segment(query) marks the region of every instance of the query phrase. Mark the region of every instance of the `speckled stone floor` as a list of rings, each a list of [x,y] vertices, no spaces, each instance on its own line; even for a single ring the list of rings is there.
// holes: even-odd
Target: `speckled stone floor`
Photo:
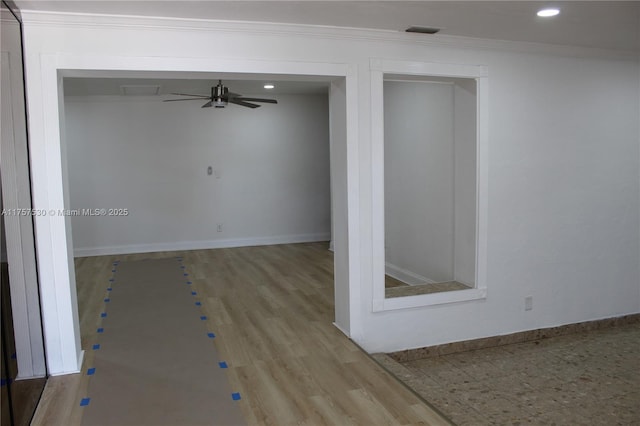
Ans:
[[[462,426],[471,425],[640,425],[640,323],[522,343],[398,363],[382,353],[374,356],[385,367],[458,425]]]

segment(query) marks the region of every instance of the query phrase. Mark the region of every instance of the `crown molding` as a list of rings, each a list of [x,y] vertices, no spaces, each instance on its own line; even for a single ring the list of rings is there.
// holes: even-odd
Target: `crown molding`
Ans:
[[[503,40],[485,39],[438,34],[434,35],[411,34],[398,31],[280,23],[241,21],[231,21],[196,19],[97,14],[52,12],[43,11],[21,10],[24,25],[30,27],[43,26],[57,28],[85,28],[89,29],[102,28],[108,29],[129,28],[141,30],[188,31],[196,32],[239,33],[247,35],[265,35],[333,40],[346,40],[397,43],[407,45],[462,49],[476,49],[524,53],[534,53],[573,57],[597,57],[623,60],[640,61],[640,52],[625,50],[604,49],[575,46]]]

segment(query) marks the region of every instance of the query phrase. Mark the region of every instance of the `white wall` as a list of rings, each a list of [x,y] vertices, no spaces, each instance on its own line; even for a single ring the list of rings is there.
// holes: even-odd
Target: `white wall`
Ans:
[[[448,342],[615,316],[638,311],[638,280],[635,256],[639,247],[634,223],[637,213],[638,133],[635,129],[639,98],[629,88],[634,86],[639,64],[631,62],[509,53],[489,61],[489,127],[488,266],[486,299],[458,304],[432,306],[419,314],[410,310],[372,315],[371,329],[386,327],[386,342],[376,341],[374,350],[386,350],[393,347],[418,347],[405,338],[408,333],[417,341]],[[524,297],[533,296],[533,311],[524,311]],[[409,333],[404,324],[430,323]],[[450,336],[454,329],[459,337]]]
[[[476,105],[477,99],[474,79],[427,79],[423,81],[399,81],[389,80],[384,82],[384,105],[385,251],[386,273],[411,285],[455,280],[473,286],[475,281],[476,227]]]
[[[235,246],[274,243],[328,240],[330,235],[329,174],[329,132],[327,95],[279,95],[279,105],[267,105],[255,110],[232,105],[224,109],[202,109],[197,102],[162,103],[160,98],[102,97],[67,97],[65,106],[70,197],[70,209],[124,208],[129,215],[112,217],[72,216],[73,240],[76,255],[86,255]],[[207,166],[212,166],[216,173],[207,176]],[[217,231],[217,224],[222,224],[222,232]]]
[[[402,271],[418,278],[418,283],[452,281],[454,276],[454,110],[453,84],[445,83],[395,81],[385,81],[384,86],[385,222],[385,250],[388,273],[402,280]]]
[[[477,173],[477,91],[476,82],[470,79],[456,79],[453,89],[454,93],[454,210],[454,280],[471,286],[475,286],[476,276],[476,255],[477,181],[476,177]]]
[[[640,206],[638,57],[630,54],[441,37],[426,39],[393,32],[364,31],[261,24],[255,25],[179,21],[26,14],[27,80],[36,208],[57,207],[61,204],[58,117],[56,76],[59,69],[101,67],[105,69],[157,68],[163,70],[231,70],[233,61],[261,72],[272,72],[285,62],[293,73],[314,63],[320,69],[334,63],[353,71],[347,81],[347,191],[348,245],[336,247],[336,255],[349,262],[349,331],[354,340],[370,351],[392,351],[640,312],[639,242]],[[479,113],[489,121],[488,156],[480,163],[489,192],[479,203],[486,206],[488,238],[477,254],[486,267],[487,298],[465,302],[380,312],[373,312],[374,265],[385,260],[374,253],[383,252],[383,240],[374,238],[374,228],[383,226],[373,220],[373,194],[384,185],[379,166],[384,162],[371,147],[372,123],[371,58],[430,61],[435,63],[485,65],[488,71],[487,109]],[[65,254],[64,223],[57,218],[41,218],[37,220],[40,265],[44,268],[44,290],[55,293],[55,302],[45,308],[45,324],[66,331],[68,318],[64,295],[70,284],[59,253]],[[533,295],[533,311],[524,311],[524,297]],[[49,349],[49,358],[68,347]],[[71,26],[59,21],[75,21]]]

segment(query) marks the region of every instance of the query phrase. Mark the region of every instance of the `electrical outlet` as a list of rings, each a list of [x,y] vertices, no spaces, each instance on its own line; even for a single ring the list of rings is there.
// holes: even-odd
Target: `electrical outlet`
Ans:
[[[529,311],[533,309],[533,298],[532,296],[528,296],[526,297],[525,298],[525,311]]]
[[[217,232],[222,232],[223,226],[224,225],[220,223],[218,224],[217,225]]]

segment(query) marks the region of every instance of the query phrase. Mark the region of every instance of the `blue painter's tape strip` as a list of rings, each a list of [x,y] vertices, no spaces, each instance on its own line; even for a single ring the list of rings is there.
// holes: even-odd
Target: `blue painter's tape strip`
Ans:
[[[105,298],[104,301],[104,302],[108,302],[106,303],[110,302],[110,299],[109,298]]]
[[[96,370],[96,368],[89,368],[87,371],[87,375],[94,375]]]
[[[100,344],[94,344],[92,348],[94,350],[99,350],[100,348]]]
[[[187,284],[190,285],[193,283],[191,281],[187,281]]]
[[[90,398],[83,398],[80,403],[80,406],[85,406],[89,405],[90,401]]]
[[[222,361],[220,362],[219,363],[219,367],[224,369],[228,368],[228,366],[226,362]]]
[[[215,338],[215,334],[211,332],[210,332],[207,334],[209,338]]]
[[[112,272],[116,272],[116,269],[112,269]]]
[[[109,280],[110,282],[114,282],[114,278],[110,278]]]
[[[241,399],[241,397],[240,393],[236,392],[237,393],[232,393],[232,400],[236,401]]]
[[[193,292],[192,290],[191,295],[195,295],[194,296],[197,294],[194,290]]]
[[[185,269],[186,267],[183,265],[180,266],[181,269]]]
[[[201,302],[198,301],[196,302],[195,303],[196,306],[201,306]]]
[[[205,316],[201,316],[200,319],[204,321],[205,320],[207,320],[207,317]]]
[[[185,276],[186,276],[190,275],[187,273],[182,274]]]
[[[107,313],[105,312],[104,312],[100,314],[101,318],[103,318],[107,317]]]
[[[104,328],[100,327],[102,328],[98,328],[97,331],[98,333],[102,333],[104,332]]]
[[[111,286],[110,288],[109,286],[107,289],[108,292],[111,292],[112,290]]]

